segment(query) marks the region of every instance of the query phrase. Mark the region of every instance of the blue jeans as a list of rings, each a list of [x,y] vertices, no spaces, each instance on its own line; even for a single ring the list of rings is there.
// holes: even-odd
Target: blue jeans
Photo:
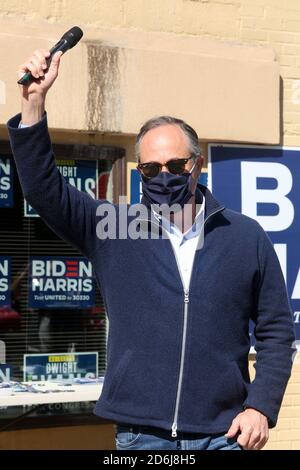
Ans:
[[[172,450],[176,451],[185,450],[243,450],[235,439],[227,439],[223,433],[210,435],[197,433],[187,433],[177,432],[177,437],[173,438],[171,435],[171,430],[167,431],[162,429],[147,426],[118,423],[115,429],[115,438],[117,450]]]

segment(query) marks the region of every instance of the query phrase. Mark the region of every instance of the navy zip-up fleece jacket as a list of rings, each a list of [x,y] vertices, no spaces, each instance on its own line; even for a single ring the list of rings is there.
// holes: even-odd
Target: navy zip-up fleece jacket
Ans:
[[[18,129],[20,114],[8,121],[11,144],[24,196],[51,228],[62,238],[73,245],[92,262],[97,280],[100,286],[109,319],[109,329],[107,355],[107,369],[102,392],[95,409],[97,415],[114,421],[153,426],[172,431],[215,433],[227,431],[236,415],[246,407],[253,407],[267,416],[270,428],[275,426],[285,389],[291,372],[294,335],[292,316],[282,272],[271,241],[258,223],[250,218],[221,206],[206,187],[199,185],[197,194],[204,193],[206,202],[203,247],[196,251],[189,291],[184,291],[173,250],[169,239],[160,235],[157,239],[120,237],[101,239],[101,218],[95,211],[106,201],[94,199],[66,183],[56,166],[47,127],[47,116],[31,127]],[[250,384],[248,368],[249,337],[248,328],[250,318],[255,322],[256,352],[256,378]],[[141,231],[148,231],[151,223],[140,223]]]

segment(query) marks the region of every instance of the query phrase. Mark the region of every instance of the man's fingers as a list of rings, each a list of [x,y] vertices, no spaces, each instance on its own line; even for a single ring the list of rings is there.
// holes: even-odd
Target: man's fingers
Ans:
[[[37,66],[30,60],[24,64],[23,65],[25,72],[23,73],[31,72],[32,76],[36,78],[39,78],[39,75]]]
[[[45,50],[36,50],[34,53],[34,54],[39,62],[40,64],[41,69],[43,70],[47,69],[48,65],[47,67],[46,59]]]
[[[262,438],[261,433],[256,431],[253,431],[251,434],[250,438],[247,445],[249,450],[254,449],[254,448],[257,444],[258,446],[260,442],[261,444]]]
[[[39,49],[39,51],[41,51],[44,55],[47,59],[50,55],[50,51],[47,49]]]
[[[267,418],[261,413],[256,410],[250,408],[239,414],[233,421],[231,426],[225,437],[233,437],[238,427],[241,431],[237,438],[238,444],[245,449],[254,450],[260,449],[264,446],[268,439],[268,427]]]
[[[29,57],[28,61],[21,65],[18,70],[18,74],[19,80],[30,72],[34,80],[26,80],[26,85],[21,87],[20,87],[22,98],[28,99],[34,95],[39,96],[42,102],[44,103],[47,93],[57,78],[61,52],[54,54],[52,58],[50,51],[43,49],[38,49]],[[32,121],[30,117],[27,120]]]
[[[62,52],[60,51],[54,54],[51,60],[51,63],[49,69],[50,70],[56,74],[58,71],[59,64],[60,62],[60,58],[62,54]]]
[[[231,426],[225,435],[226,438],[233,438],[238,432],[240,428],[239,424],[239,420],[236,418],[235,418],[232,423]]]
[[[238,443],[243,447],[244,447],[248,448],[248,444],[253,430],[253,428],[247,428],[249,427],[242,429],[242,433],[239,436],[237,440]]]
[[[57,77],[58,73],[59,66],[60,60],[62,53],[61,51],[57,52],[56,52],[51,59],[51,63],[49,65],[48,71],[51,76],[55,79]]]
[[[45,64],[45,59],[43,55],[39,52],[35,50],[35,54],[30,57],[27,62],[20,66],[19,73],[21,76],[28,72],[29,71],[35,78],[39,78],[44,76],[43,67],[44,62]]]
[[[44,74],[42,67],[42,63],[40,59],[36,56],[32,56],[30,60],[30,62],[34,65],[36,73],[37,73],[39,77],[42,77]]]
[[[20,78],[25,74],[28,72],[28,67],[27,69],[26,63],[19,65],[18,74],[18,78]]]
[[[268,440],[268,436],[267,436],[263,438],[253,447],[253,450],[261,450],[266,444]]]
[[[21,78],[25,73],[30,72],[34,78],[43,78],[48,68],[47,61],[50,56],[50,52],[45,49],[37,49],[31,57],[25,63],[20,66],[18,72],[19,78]],[[52,57],[51,64],[49,70],[51,66],[51,72],[57,75],[57,72],[59,64],[60,57],[63,53],[59,52]]]

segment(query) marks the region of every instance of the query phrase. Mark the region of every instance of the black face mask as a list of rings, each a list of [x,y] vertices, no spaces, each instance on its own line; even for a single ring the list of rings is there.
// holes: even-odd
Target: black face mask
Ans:
[[[190,172],[183,173],[182,175],[174,175],[168,172],[161,172],[158,176],[148,179],[141,174],[142,184],[142,190],[144,195],[150,204],[166,204],[170,206],[174,204],[178,204],[183,207],[195,193],[190,190],[192,183],[192,175],[195,165],[194,164]]]

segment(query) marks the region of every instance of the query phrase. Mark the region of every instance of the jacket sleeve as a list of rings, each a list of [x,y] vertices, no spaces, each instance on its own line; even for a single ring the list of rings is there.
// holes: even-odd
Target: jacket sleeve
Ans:
[[[255,365],[256,375],[248,390],[248,396],[243,406],[254,408],[263,413],[268,419],[269,427],[275,427],[284,394],[291,372],[293,358],[295,351],[294,345],[295,337],[294,325],[285,282],[278,258],[271,241],[267,234],[261,228],[259,246],[259,256],[260,272],[255,294],[255,308],[252,316],[255,326],[254,333],[256,341],[255,347],[256,353],[256,361]]]
[[[28,202],[55,233],[60,237],[74,246],[84,255],[90,258],[96,249],[98,242],[96,234],[96,210],[101,201],[97,201],[87,194],[67,183],[56,166],[47,124],[47,115],[45,114],[41,121],[30,127],[18,128],[21,116],[18,114],[7,122],[11,146],[24,196]]]

